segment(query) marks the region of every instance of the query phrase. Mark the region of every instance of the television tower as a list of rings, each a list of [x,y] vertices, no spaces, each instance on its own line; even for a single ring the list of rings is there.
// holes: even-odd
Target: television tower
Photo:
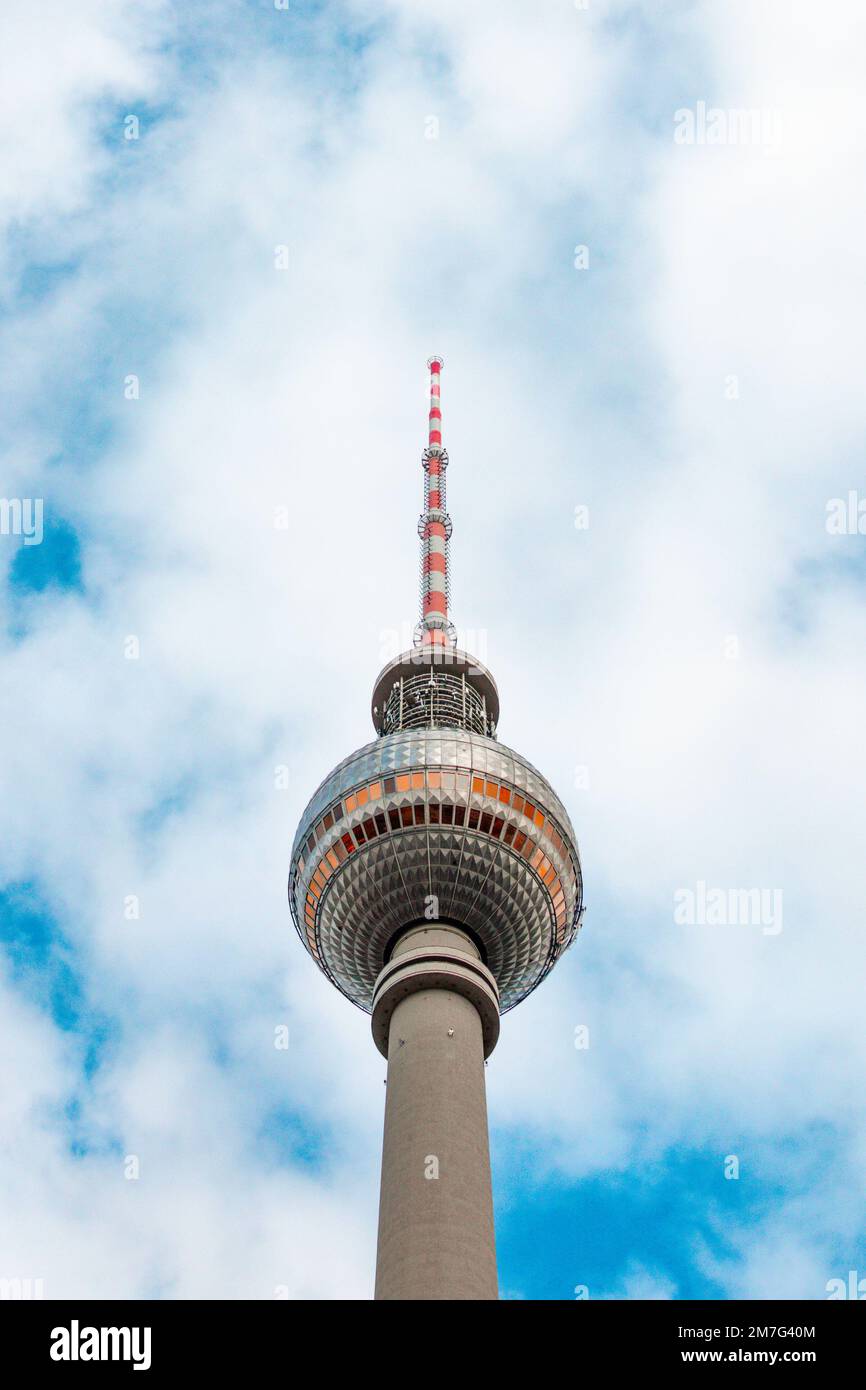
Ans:
[[[539,984],[573,940],[582,918],[582,878],[575,835],[566,810],[548,783],[527,760],[498,741],[499,695],[491,672],[457,646],[449,614],[449,549],[452,527],[446,508],[447,453],[442,445],[441,356],[430,358],[429,439],[423,454],[424,510],[419,520],[421,608],[414,649],[387,663],[373,686],[372,715],[377,738],[343,760],[320,785],[301,818],[290,858],[289,897],[296,929],[321,970],[349,1000],[371,1014],[374,1043],[388,1060],[375,1297],[386,1300],[465,1300],[498,1298],[484,1067],[499,1037],[500,1015],[521,1001]]]

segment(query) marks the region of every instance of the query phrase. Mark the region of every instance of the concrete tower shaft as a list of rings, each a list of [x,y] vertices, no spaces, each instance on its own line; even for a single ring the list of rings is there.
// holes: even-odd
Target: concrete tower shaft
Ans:
[[[388,1059],[375,1297],[381,1300],[495,1300],[498,1296],[484,1070],[484,1062],[500,1032],[496,983],[480,959],[478,948],[462,930],[444,923],[410,929],[399,941],[377,985],[373,1008],[373,1035]]]

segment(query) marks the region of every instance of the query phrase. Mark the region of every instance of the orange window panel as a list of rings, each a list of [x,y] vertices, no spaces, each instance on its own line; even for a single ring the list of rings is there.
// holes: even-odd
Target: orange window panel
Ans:
[[[359,807],[365,805],[368,799],[368,792],[367,788],[360,788],[357,793],[357,803]]]
[[[321,895],[321,887],[317,883],[313,882],[311,885],[311,890],[315,898],[318,899]]]
[[[380,798],[382,793],[381,782],[375,782],[369,785],[369,795],[371,800],[378,799]]]
[[[498,784],[488,780],[485,786],[485,790],[487,797],[495,799],[498,793]]]
[[[534,816],[534,820],[536,825],[540,828],[542,828],[544,824],[544,816],[542,812],[536,809]]]
[[[428,774],[428,783],[431,788],[439,788],[441,784],[441,774],[438,772],[429,771]]]
[[[325,882],[331,875],[332,871],[330,865],[323,860],[321,863],[318,871],[322,876]]]
[[[533,818],[535,811],[535,805],[528,800],[525,800],[523,809],[526,816],[531,819]]]
[[[479,777],[473,777],[472,784],[472,792],[483,795],[484,791],[484,779]]]
[[[339,861],[333,849],[328,851],[326,858],[333,869],[337,869]]]
[[[504,786],[501,786],[499,792],[499,800],[505,804],[509,804],[511,800],[511,790]]]
[[[532,868],[539,869],[542,861],[544,858],[542,851],[537,848],[530,862]]]
[[[551,886],[556,876],[556,872],[552,865],[543,873],[543,878],[548,887]]]
[[[524,858],[528,861],[530,861],[536,849],[535,843],[531,838],[527,837],[527,841],[522,852]]]
[[[336,854],[339,863],[344,862],[347,857],[347,852],[341,840],[338,840],[334,846],[333,852]]]
[[[346,798],[346,812],[349,813],[353,812],[357,806],[357,800],[354,794]]]
[[[514,840],[514,848],[518,853],[522,850],[527,838],[523,833],[519,831],[515,833]]]
[[[399,774],[397,777],[397,788],[398,792],[401,792],[409,790],[410,784],[410,778],[408,774]]]
[[[413,772],[411,780],[412,788],[418,790],[422,790],[424,787],[424,772]]]
[[[515,792],[513,799],[513,807],[518,812],[522,812],[524,808],[524,798],[519,794]]]

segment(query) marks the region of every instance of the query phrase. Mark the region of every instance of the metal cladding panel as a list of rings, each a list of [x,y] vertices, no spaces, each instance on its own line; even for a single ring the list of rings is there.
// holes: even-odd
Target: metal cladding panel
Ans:
[[[323,782],[304,812],[293,847],[289,891],[293,915],[300,935],[324,972],[355,1003],[368,1010],[389,941],[397,931],[434,910],[440,918],[462,923],[480,938],[501,994],[503,1011],[530,992],[570,944],[580,923],[582,888],[578,851],[568,814],[547,782],[525,759],[493,739],[448,728],[407,730],[375,740],[344,760]]]

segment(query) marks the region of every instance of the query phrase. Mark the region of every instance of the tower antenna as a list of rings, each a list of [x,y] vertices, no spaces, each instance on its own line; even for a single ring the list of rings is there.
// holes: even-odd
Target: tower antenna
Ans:
[[[418,529],[421,545],[420,572],[420,619],[415,632],[415,644],[427,647],[453,647],[456,643],[456,632],[449,618],[450,596],[450,560],[449,545],[453,526],[446,509],[446,475],[448,455],[442,444],[441,383],[442,356],[437,354],[428,360],[430,375],[430,402],[428,424],[428,444],[422,456],[422,464],[425,472],[424,493],[424,511],[419,518]]]

